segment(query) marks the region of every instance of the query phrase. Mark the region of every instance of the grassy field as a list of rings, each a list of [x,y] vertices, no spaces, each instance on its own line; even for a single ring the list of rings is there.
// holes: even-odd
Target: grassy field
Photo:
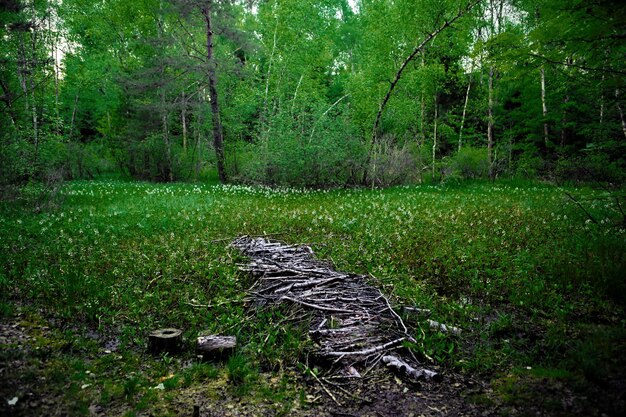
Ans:
[[[432,309],[432,319],[464,329],[460,337],[431,331],[421,319],[404,316],[419,343],[411,347],[419,356],[452,372],[469,373],[489,381],[492,392],[468,397],[468,401],[519,411],[532,399],[549,413],[567,412],[567,407],[542,391],[548,385],[557,388],[553,396],[569,393],[580,409],[601,411],[593,395],[619,396],[623,389],[626,285],[626,228],[618,203],[606,191],[558,187],[536,183],[468,183],[452,186],[416,186],[379,190],[301,190],[235,186],[181,184],[163,185],[120,181],[68,182],[54,199],[58,205],[35,214],[27,192],[21,200],[0,203],[0,309],[3,337],[0,360],[3,368],[0,412],[14,396],[19,399],[12,412],[55,409],[78,416],[105,410],[107,414],[167,414],[183,394],[198,388],[262,402],[277,414],[309,408],[306,389],[299,381],[299,363],[307,351],[306,332],[276,311],[252,314],[242,301],[252,280],[236,267],[244,259],[227,244],[239,235],[263,235],[286,242],[309,244],[320,258],[331,260],[339,270],[365,274],[391,298],[393,304]],[[191,350],[179,356],[150,357],[146,352],[148,332],[165,325],[181,328],[190,344],[200,330],[237,335],[241,346],[226,364],[197,364]],[[28,400],[28,391],[47,401]],[[611,414],[615,403],[602,411]]]

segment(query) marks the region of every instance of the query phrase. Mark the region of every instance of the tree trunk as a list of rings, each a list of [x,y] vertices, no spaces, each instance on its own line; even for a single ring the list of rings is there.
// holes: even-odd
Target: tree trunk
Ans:
[[[185,93],[186,92],[182,91],[181,96],[181,121],[182,127],[183,145],[183,149],[186,153],[187,149],[187,131],[186,108],[186,104],[187,106]]]
[[[165,90],[165,86],[166,82],[165,77],[165,63],[161,59],[160,68],[160,102],[161,110],[162,132],[163,141],[165,146],[166,158],[166,171],[165,173],[169,182],[173,182],[173,167],[171,153],[171,143],[169,133],[169,127],[168,123],[169,113],[167,108],[167,104]],[[160,5],[159,17],[157,21],[157,29],[159,37],[159,41],[163,43],[163,24],[162,19],[163,7],[163,3],[161,0]],[[111,129],[109,128],[109,134]]]
[[[469,98],[471,86],[472,76],[470,72],[470,74],[468,84],[466,92],[464,104],[462,113],[462,117],[460,126],[459,135],[458,146],[458,150],[460,153],[462,146],[462,136],[466,114]]]
[[[622,131],[626,139],[626,121],[624,117],[624,113],[621,105],[619,99],[619,88],[616,88],[615,91],[616,104],[619,114],[622,127]]]
[[[564,106],[563,107],[562,118],[561,125],[562,123],[561,132],[561,138],[560,147],[563,148],[566,141],[567,135],[566,122],[567,124],[567,113],[566,106],[569,101],[569,97],[567,94],[564,98],[563,102]]]
[[[150,333],[148,339],[148,343],[149,351],[153,354],[158,354],[163,352],[172,353],[177,353],[181,350],[182,344],[182,331],[174,328],[165,328],[156,330]]]
[[[599,121],[601,130],[604,122],[605,103],[604,92],[604,87],[605,75],[603,72],[600,85],[600,102],[599,117]]]
[[[481,1],[479,0],[475,0],[467,4],[466,8],[461,8],[453,18],[444,22],[441,26],[427,36],[413,51],[403,62],[390,85],[388,90],[381,103],[377,114],[375,120],[372,133],[372,143],[376,141],[379,126],[382,115],[394,89],[399,81],[404,70],[408,65],[423,49],[431,41],[441,32],[451,25],[457,20],[467,13]]]
[[[379,125],[386,106],[393,92],[401,77],[403,72],[411,61],[421,52],[423,52],[424,47],[436,37],[440,33],[455,22],[473,9],[482,0],[472,0],[464,8],[460,8],[455,16],[451,19],[446,21],[439,27],[423,39],[423,40],[402,63],[388,89],[379,107],[372,130],[371,140],[369,144],[366,158],[364,174],[362,180],[363,184],[367,184],[367,168],[370,163],[374,146],[378,138]]]
[[[205,335],[200,335],[197,337],[196,352],[204,357],[215,358],[223,358],[227,357],[234,352],[237,343],[236,336]]]
[[[213,126],[214,146],[216,154],[218,175],[222,183],[227,182],[227,175],[225,170],[223,140],[223,135],[219,111],[219,107],[217,87],[216,64],[213,54],[213,32],[211,16],[212,0],[207,0],[201,9],[206,25],[206,33],[207,37],[206,41],[208,70],[209,92],[210,97]]]
[[[434,121],[433,135],[432,158],[432,177],[434,181],[435,175],[436,156],[437,140],[438,115],[438,97],[439,96],[435,95],[434,106],[435,104]]]
[[[13,108],[13,95],[9,87],[4,80],[5,79],[0,79],[0,85],[2,89],[3,94],[2,96],[2,100],[5,104],[7,110],[13,126],[16,127],[17,121],[15,111]]]
[[[59,34],[57,31],[52,38],[52,56],[54,63],[54,75],[55,97],[55,115],[56,119],[55,124],[55,130],[57,134],[61,133],[60,113],[59,108],[59,71],[60,71],[58,63]],[[49,30],[52,34],[53,31],[52,22],[53,19],[52,17],[57,15],[50,10],[49,12],[50,16],[48,23],[49,23]],[[55,26],[59,23],[55,21]]]
[[[71,119],[69,134],[70,138],[72,136],[75,124],[75,121],[77,109],[77,105],[79,98],[79,93],[77,92],[75,96]]]
[[[489,176],[492,180],[494,176],[493,164],[494,166],[493,155],[494,136],[493,132],[494,124],[493,107],[494,103],[493,96],[493,88],[494,68],[492,64],[489,71],[488,88],[488,129],[487,133],[488,137],[488,141],[487,145],[488,151],[488,170]]]
[[[540,70],[541,78],[541,90],[542,112],[544,120],[543,125],[544,140],[544,144],[547,149],[548,145],[548,124],[546,119],[547,117],[546,93],[545,80],[545,73],[543,65]]]

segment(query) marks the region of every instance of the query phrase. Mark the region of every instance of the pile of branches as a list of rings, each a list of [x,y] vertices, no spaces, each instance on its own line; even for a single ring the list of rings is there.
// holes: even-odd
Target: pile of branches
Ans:
[[[240,269],[250,272],[257,279],[249,291],[259,305],[289,303],[298,305],[307,312],[310,319],[309,335],[317,347],[317,355],[353,376],[360,377],[359,369],[368,371],[381,362],[412,379],[440,379],[440,375],[433,371],[418,368],[417,361],[408,349],[403,349],[404,342],[415,342],[399,314],[394,311],[385,295],[378,289],[368,284],[365,276],[335,271],[331,265],[315,258],[312,249],[307,246],[292,246],[259,238],[243,236],[231,243],[251,260]]]

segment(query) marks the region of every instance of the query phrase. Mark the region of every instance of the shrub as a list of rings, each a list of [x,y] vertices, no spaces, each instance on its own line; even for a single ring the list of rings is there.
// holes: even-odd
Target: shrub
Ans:
[[[488,176],[489,166],[487,156],[487,148],[464,147],[450,159],[449,166],[451,167],[453,176],[468,179],[483,178]]]

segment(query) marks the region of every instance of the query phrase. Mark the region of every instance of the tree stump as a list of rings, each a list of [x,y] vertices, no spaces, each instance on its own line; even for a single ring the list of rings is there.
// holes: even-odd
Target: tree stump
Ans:
[[[235,336],[202,335],[197,338],[197,346],[196,350],[198,354],[203,356],[204,359],[222,359],[231,355],[234,351],[237,342]]]
[[[180,351],[182,343],[182,330],[171,328],[157,329],[149,334],[149,351],[154,354],[158,354],[163,352],[170,353],[176,353]]]

